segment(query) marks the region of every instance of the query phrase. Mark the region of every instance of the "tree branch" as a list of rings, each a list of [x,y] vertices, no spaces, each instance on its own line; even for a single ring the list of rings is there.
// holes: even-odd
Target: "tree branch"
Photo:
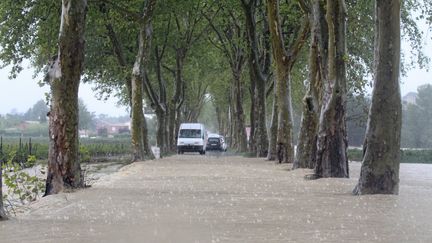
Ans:
[[[175,76],[175,70],[164,64],[161,66],[166,69],[166,70],[170,72]]]
[[[221,44],[221,47],[219,47],[224,53],[226,57],[230,60],[230,62],[231,64],[233,60],[232,60],[233,58],[230,53],[230,52],[227,47],[226,41],[225,40],[220,32],[213,23],[213,19],[210,19],[206,14],[202,13],[203,15],[207,20],[211,28],[213,29],[217,36]],[[210,42],[215,46],[218,47],[215,42],[214,44],[210,38]]]
[[[292,44],[289,49],[290,50],[289,57],[290,62],[290,66],[291,68],[294,64],[300,52],[300,51],[304,44],[310,32],[310,25],[309,18],[305,17],[301,28],[297,36],[297,38]]]
[[[302,11],[306,14],[310,14],[311,12],[311,3],[307,0],[297,0],[300,8],[301,8]]]
[[[159,102],[159,98],[154,91],[150,83],[149,77],[148,76],[147,71],[144,71],[144,76],[142,81],[144,85],[144,90],[151,101],[153,105],[155,105],[162,109],[162,108]]]
[[[89,0],[89,3],[95,3],[100,4],[101,2],[109,5],[114,9],[122,13],[136,21],[141,23],[143,21],[142,16],[138,13],[116,4],[118,2],[114,2],[109,0]]]

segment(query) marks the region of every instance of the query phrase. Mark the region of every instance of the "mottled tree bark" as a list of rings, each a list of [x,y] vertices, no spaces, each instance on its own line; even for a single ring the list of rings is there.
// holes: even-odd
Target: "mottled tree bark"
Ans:
[[[144,160],[145,156],[144,144],[144,140],[142,130],[145,120],[143,109],[143,89],[141,80],[142,76],[140,73],[140,65],[141,65],[140,61],[136,61],[133,68],[132,77],[132,106],[131,111],[132,115],[131,120],[131,136],[133,151],[133,161],[137,161]]]
[[[287,53],[285,49],[283,35],[280,24],[279,15],[279,0],[267,0],[267,6],[270,30],[273,55],[276,66],[276,84],[275,88],[277,92],[276,96],[278,107],[278,118],[277,141],[283,155],[282,162],[289,163],[294,163],[293,130],[292,107],[291,102],[291,89],[290,74],[299,52],[304,43],[306,37],[309,30],[308,21],[306,20],[303,24],[302,28],[295,41],[291,45]]]
[[[142,133],[143,140],[144,154],[144,159],[155,159],[154,155],[151,149],[151,146],[148,139],[148,132],[147,123],[144,116],[144,112],[143,114],[143,118]]]
[[[155,52],[156,62],[155,67],[158,81],[159,89],[159,96],[153,95],[152,96],[153,101],[155,106],[156,106],[155,111],[157,118],[158,123],[157,124],[157,145],[160,149],[162,155],[167,153],[169,149],[168,145],[167,134],[167,107],[166,82],[162,75],[161,65],[166,46],[167,34],[166,35],[166,40],[160,53],[158,46],[155,47]],[[169,32],[169,25],[168,30]]]
[[[300,131],[298,141],[296,157],[293,167],[294,169],[299,168],[308,168],[312,169],[315,167],[316,161],[317,136],[319,124],[319,117],[321,105],[320,102],[320,95],[322,88],[321,86],[320,63],[318,56],[319,51],[318,47],[320,43],[318,39],[321,34],[321,29],[320,27],[323,14],[319,0],[314,0],[311,13],[309,15],[310,22],[312,23],[311,28],[311,41],[309,53],[309,65],[308,88],[304,98],[303,99],[303,108]]]
[[[4,209],[3,201],[2,186],[2,163],[0,160],[0,221],[5,220],[9,219],[8,218]]]
[[[235,143],[237,152],[247,152],[247,138],[245,126],[245,121],[243,108],[242,103],[243,105],[243,95],[242,84],[240,74],[241,76],[241,71],[237,71],[239,72],[233,73],[234,89],[234,99],[235,111],[234,116],[236,127],[235,125],[234,136],[236,139]]]
[[[174,72],[175,81],[174,94],[168,106],[169,112],[168,128],[169,134],[169,145],[172,151],[176,151],[176,146],[177,134],[180,123],[180,117],[181,113],[180,109],[182,105],[184,99],[185,83],[183,79],[183,69],[184,61],[186,57],[187,49],[182,47],[175,48],[176,54],[176,66]]]
[[[233,103],[234,97],[233,98],[234,91],[233,93],[233,88],[231,88],[230,96],[229,117],[229,134],[230,140],[229,145],[231,148],[235,148],[236,146],[236,139],[234,138],[235,122],[234,115],[233,115],[235,111]],[[232,84],[231,86],[233,86]]]
[[[171,102],[168,105],[168,119],[167,123],[168,129],[167,127],[168,133],[168,146],[171,151],[175,151],[176,149],[176,138],[177,136],[175,128],[176,126],[176,105]]]
[[[145,7],[139,35],[138,44],[138,51],[132,72],[132,80],[131,84],[132,88],[132,126],[131,137],[133,148],[133,160],[136,161],[148,159],[153,159],[154,157],[152,153],[148,142],[147,127],[143,109],[143,93],[144,89],[143,84],[145,82],[145,68],[147,68],[150,44],[152,32],[151,22],[153,11],[157,0],[150,0]]]
[[[238,129],[237,106],[236,101],[237,103],[237,98],[236,83],[234,77],[231,83],[231,98],[230,107],[231,105],[230,114],[230,124],[231,142],[230,147],[237,151],[238,150],[240,139],[239,141]]]
[[[251,114],[251,125],[250,146],[249,151],[256,153],[257,157],[264,157],[268,148],[268,141],[266,125],[265,85],[269,74],[264,72],[268,70],[269,62],[265,62],[263,68],[260,64],[260,59],[258,54],[259,48],[257,35],[255,15],[256,15],[257,1],[253,0],[248,1],[242,0],[242,4],[244,11],[246,20],[247,40],[249,51],[249,69],[251,81],[251,93],[252,97]],[[263,24],[267,25],[267,21]]]
[[[250,103],[251,101],[250,108],[249,116],[250,124],[250,128],[248,146],[248,151],[255,154],[257,151],[255,137],[255,133],[256,119],[257,119],[256,115],[257,111],[256,102],[257,95],[256,94],[256,80],[250,72],[250,86],[249,90],[250,94]],[[249,60],[250,64],[251,60]]]
[[[344,0],[327,0],[326,12],[326,17],[328,28],[328,62],[327,66],[328,72],[328,76],[324,84],[323,104],[321,109],[320,122],[317,145],[317,157],[314,178],[330,177],[349,177],[349,173],[347,151],[346,117],[346,82],[345,59],[346,52],[345,47],[346,15],[345,3]]]
[[[372,96],[372,102],[369,114],[367,129],[364,147],[364,154],[359,181],[353,192],[355,194],[398,194],[400,154],[401,117],[401,99],[399,82],[400,70],[400,1],[392,0],[377,0],[375,4],[375,52],[374,54],[375,64],[374,86]]]
[[[277,141],[282,147],[284,157],[281,161],[288,163],[294,163],[293,131],[292,133],[293,126],[291,99],[290,71],[288,68],[289,62],[289,58],[285,51],[283,38],[279,18],[279,0],[268,0],[267,3],[268,15],[270,26],[271,40],[272,44],[273,56],[276,66],[276,82],[275,86],[276,92],[276,97],[278,105],[278,118]]]
[[[278,125],[277,120],[278,108],[276,96],[276,89],[273,89],[274,95],[273,103],[272,108],[272,116],[270,128],[268,134],[269,132],[268,138],[269,136],[269,144],[268,149],[267,160],[276,160],[277,156],[277,129]],[[273,81],[276,82],[276,80]]]
[[[157,130],[156,134],[157,134],[156,138],[157,146],[160,148],[161,154],[165,154],[167,151],[168,150],[166,146],[166,115],[164,111],[159,109],[156,109],[155,114],[156,112],[157,122]]]
[[[157,95],[152,85],[146,72],[144,77],[144,90],[148,98],[152,108],[155,112],[157,118],[156,145],[160,148],[161,156],[168,152],[167,142],[166,121],[167,114],[166,99],[166,82],[163,78],[161,68],[162,58],[165,51],[166,41],[160,53],[158,45],[155,48],[155,66],[156,74],[158,82],[159,90]]]
[[[48,163],[48,170],[45,195],[57,194],[65,189],[82,187],[84,183],[82,178],[78,152],[79,148],[78,141],[78,92],[81,74],[83,69],[84,57],[84,48],[85,42],[84,38],[87,4],[87,0],[63,0],[59,38],[59,47],[58,54],[53,61],[46,76],[46,80],[49,81],[51,89],[51,109],[49,113],[49,135],[50,139]]]
[[[257,117],[256,121],[255,132],[256,147],[257,157],[266,157],[269,142],[268,138],[266,122],[266,113],[265,84],[266,82],[263,80],[257,82],[256,91],[256,103],[257,101],[256,110]]]

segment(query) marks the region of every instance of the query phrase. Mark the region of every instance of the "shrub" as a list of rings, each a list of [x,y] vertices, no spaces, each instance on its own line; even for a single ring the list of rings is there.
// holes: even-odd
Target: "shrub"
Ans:
[[[351,161],[362,161],[363,154],[363,150],[360,148],[349,148],[348,151],[348,159]]]
[[[404,163],[419,163],[432,164],[432,150],[424,149],[412,149],[408,150],[401,150],[401,162]]]
[[[84,146],[82,144],[79,149],[80,162],[90,162],[91,158],[89,150]]]
[[[19,204],[23,205],[29,202],[33,201],[37,199],[44,193],[45,185],[45,180],[41,179],[36,175],[32,175],[22,170],[20,165],[14,161],[15,154],[14,156],[13,152],[9,157],[10,159],[2,166],[3,172],[3,181],[7,189],[5,194],[3,196],[5,201],[9,202],[9,206],[12,207],[16,206]],[[34,163],[35,159],[34,157],[29,157],[28,164]],[[40,173],[45,175],[45,171],[41,170]]]

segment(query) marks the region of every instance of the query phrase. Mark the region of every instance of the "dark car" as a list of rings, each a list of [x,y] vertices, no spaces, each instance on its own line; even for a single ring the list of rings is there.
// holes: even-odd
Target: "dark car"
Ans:
[[[207,146],[206,150],[213,150],[220,151],[224,151],[223,146],[223,140],[220,139],[222,138],[214,137],[209,137],[207,140]]]
[[[226,151],[226,146],[222,137],[220,136],[209,136],[207,142],[206,150],[222,151]]]

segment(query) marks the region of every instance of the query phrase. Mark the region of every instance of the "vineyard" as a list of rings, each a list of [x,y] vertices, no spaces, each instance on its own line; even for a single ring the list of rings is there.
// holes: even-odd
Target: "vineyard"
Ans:
[[[13,159],[13,162],[19,163],[23,167],[33,166],[30,164],[26,164],[28,160],[29,156],[33,156],[38,161],[46,161],[48,158],[49,143],[48,138],[44,137],[29,138],[23,137],[0,137],[0,161],[3,162]],[[117,159],[122,156],[127,156],[131,154],[131,143],[129,137],[122,137],[120,138],[86,138],[80,139],[80,150],[79,150],[81,162],[90,162],[107,161],[114,158]]]
[[[130,137],[117,137],[113,138],[81,138],[80,141],[80,150],[79,150],[81,162],[97,162],[110,161],[119,159],[129,159],[132,152]],[[34,157],[37,161],[45,162],[48,158],[48,154],[49,142],[47,137],[37,137],[33,138],[27,137],[0,137],[0,161],[3,162],[7,161],[11,158],[13,158],[13,162],[19,163],[22,167],[28,167],[33,165],[31,164],[26,164],[30,155]],[[428,149],[401,149],[401,163],[421,163],[432,164],[432,150]],[[358,148],[350,148],[348,151],[349,160],[357,161],[361,161],[363,151]]]
[[[400,151],[401,163],[415,163],[428,164],[432,164],[432,149],[419,149],[407,148],[405,149],[401,149]],[[363,151],[362,149],[358,148],[350,148],[348,151],[348,157],[350,161],[362,161]]]

